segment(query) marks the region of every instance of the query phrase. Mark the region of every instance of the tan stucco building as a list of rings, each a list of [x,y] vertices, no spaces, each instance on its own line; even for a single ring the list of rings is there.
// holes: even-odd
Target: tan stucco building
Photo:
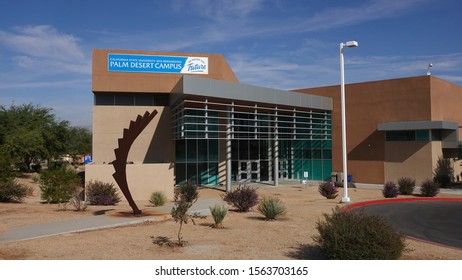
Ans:
[[[426,178],[431,178],[438,158],[442,156],[454,159],[458,157],[457,153],[459,142],[461,138],[462,112],[462,87],[433,76],[421,76],[415,77],[350,84],[346,85],[346,108],[348,172],[356,182],[373,183],[381,184],[390,180],[396,181],[403,176],[414,177],[419,185]],[[297,90],[306,93],[329,97],[333,99],[332,125],[333,157],[333,171],[342,171],[341,136],[340,86],[323,87]],[[455,175],[461,174],[460,162],[454,162]]]
[[[212,54],[170,53],[94,49],[93,54],[92,90],[94,95],[93,118],[93,161],[86,169],[86,181],[97,180],[114,182],[112,175],[114,169],[111,162],[115,160],[114,152],[130,123],[146,111],[157,110],[158,114],[133,143],[127,161],[127,178],[129,187],[135,200],[146,200],[153,191],[162,191],[172,197],[174,186],[190,181],[200,185],[225,185],[228,190],[233,183],[261,182],[278,185],[280,180],[329,180],[332,171],[331,124],[332,98],[241,84],[222,55]]]
[[[127,178],[134,200],[146,200],[153,191],[162,191],[172,198],[174,186],[190,181],[200,185],[224,185],[229,190],[234,183],[259,182],[278,185],[280,181],[329,180],[335,172],[342,172],[341,139],[340,86],[333,86],[287,91],[241,84],[222,55],[215,54],[175,53],[93,49],[92,90],[94,96],[93,117],[93,162],[86,167],[86,181],[97,180],[112,182],[114,152],[130,123],[147,111],[157,110],[157,114],[132,145],[127,160]],[[355,182],[380,184],[404,176],[414,177],[418,183],[431,176],[438,157],[443,156],[453,158],[457,156],[462,120],[462,87],[432,76],[405,78],[346,85],[348,172]],[[455,163],[456,175],[460,172],[459,163]]]

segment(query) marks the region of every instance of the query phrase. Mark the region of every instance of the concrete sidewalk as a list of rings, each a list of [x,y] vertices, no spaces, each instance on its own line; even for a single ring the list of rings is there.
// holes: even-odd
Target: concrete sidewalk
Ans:
[[[23,240],[27,240],[58,235],[67,234],[78,232],[101,229],[142,223],[148,221],[158,221],[170,218],[170,214],[173,204],[170,203],[161,207],[154,207],[146,209],[147,211],[152,210],[156,212],[156,216],[126,217],[119,217],[107,215],[101,215],[87,216],[64,221],[59,221],[42,224],[24,226],[12,228],[0,234],[0,244],[5,243]],[[206,216],[210,215],[209,206],[223,202],[219,199],[204,199],[196,202],[190,209],[190,213],[196,213],[200,215]]]

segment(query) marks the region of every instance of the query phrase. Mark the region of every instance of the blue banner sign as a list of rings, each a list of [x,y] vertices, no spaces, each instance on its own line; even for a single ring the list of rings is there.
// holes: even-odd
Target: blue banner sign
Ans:
[[[192,74],[208,74],[208,57],[195,57],[173,56],[140,55],[136,54],[122,54],[108,53],[108,71],[123,72],[137,72],[160,73],[169,73]]]

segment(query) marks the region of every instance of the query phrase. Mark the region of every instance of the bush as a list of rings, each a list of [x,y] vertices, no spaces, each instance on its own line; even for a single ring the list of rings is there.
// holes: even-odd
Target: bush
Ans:
[[[444,188],[450,185],[451,182],[454,175],[454,170],[451,162],[450,159],[446,158],[442,158],[440,157],[437,162],[437,166],[435,167],[434,174],[434,181],[439,184],[440,187]]]
[[[149,201],[152,205],[156,207],[159,206],[163,206],[165,203],[167,199],[164,193],[162,192],[156,191],[151,194]]]
[[[49,203],[61,203],[68,202],[74,195],[79,185],[79,178],[75,171],[64,166],[59,168],[42,171],[39,181],[40,181],[41,196],[42,200],[44,200]]]
[[[330,259],[348,260],[379,259],[399,259],[406,250],[405,236],[394,230],[382,217],[371,215],[367,215],[362,212],[343,211],[337,206],[331,215],[323,214],[325,221],[317,221],[316,225],[319,235],[314,236],[313,239],[318,245],[325,255]]]
[[[387,198],[394,198],[398,196],[400,192],[399,190],[399,186],[394,183],[395,182],[389,181],[384,184],[382,192],[384,197]]]
[[[400,194],[405,195],[410,195],[412,194],[415,187],[415,183],[416,183],[414,179],[407,177],[403,177],[398,180],[399,190]]]
[[[259,201],[258,199],[258,195],[255,189],[245,185],[244,187],[239,186],[234,190],[230,192],[226,193],[223,199],[227,203],[236,207],[239,212],[246,212],[250,210],[253,206],[257,205]]]
[[[211,206],[209,207],[210,211],[215,223],[215,228],[223,228],[222,222],[227,214],[228,210],[223,204],[217,204],[213,206]]]
[[[282,215],[286,212],[286,208],[285,205],[279,197],[273,197],[269,196],[271,197],[264,197],[257,207],[257,210],[268,220],[273,220],[277,218],[278,216]]]
[[[333,199],[337,197],[338,195],[338,188],[334,182],[325,182],[320,184],[318,190],[320,194],[328,199]]]
[[[30,191],[28,187],[25,186],[20,184],[13,180],[10,180],[6,182],[0,182],[0,202],[19,202],[23,201],[24,198],[27,197]]]
[[[422,196],[428,197],[432,197],[436,196],[439,192],[440,191],[440,187],[438,183],[432,180],[428,179],[423,182],[422,182],[420,190]]]
[[[91,181],[87,184],[86,189],[87,199],[91,205],[114,205],[121,201],[120,197],[117,192],[117,188],[115,187],[113,183],[107,183],[99,181]]]

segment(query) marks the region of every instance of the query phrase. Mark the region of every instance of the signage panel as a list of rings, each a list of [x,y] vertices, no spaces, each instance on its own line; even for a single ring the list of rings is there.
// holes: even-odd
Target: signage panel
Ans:
[[[108,56],[108,71],[117,72],[136,72],[159,73],[168,73],[191,74],[208,74],[208,57],[196,57],[174,56],[143,55],[133,54],[122,54],[110,53]]]

